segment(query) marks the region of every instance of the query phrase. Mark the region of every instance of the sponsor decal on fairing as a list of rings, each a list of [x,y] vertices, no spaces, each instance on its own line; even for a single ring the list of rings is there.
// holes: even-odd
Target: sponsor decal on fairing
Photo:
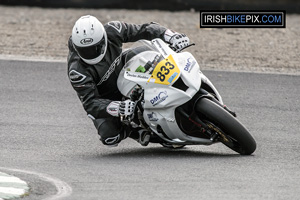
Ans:
[[[195,59],[194,61],[191,57],[187,59],[187,62],[184,68],[184,70],[190,73],[190,72],[196,63]],[[193,60],[192,62],[190,61]]]
[[[150,103],[154,106],[155,106],[166,100],[168,98],[167,91],[162,91],[164,92],[161,92],[156,96],[150,100]]]
[[[169,83],[173,83],[172,82],[178,74],[177,72],[174,72],[170,78],[168,80]]]
[[[125,74],[125,78],[131,77],[134,78],[144,79],[148,80],[151,76],[150,74],[146,74],[136,73],[128,72],[128,70]]]
[[[153,113],[147,114],[147,115],[149,119],[149,121],[158,121],[158,119],[156,113],[152,112]]]

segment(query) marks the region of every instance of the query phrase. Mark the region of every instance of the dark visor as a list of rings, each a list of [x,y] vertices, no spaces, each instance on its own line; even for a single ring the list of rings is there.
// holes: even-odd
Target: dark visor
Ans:
[[[103,37],[99,42],[91,46],[83,47],[76,46],[74,43],[75,48],[80,56],[81,57],[84,59],[94,59],[101,55],[103,52],[104,54],[105,46],[105,38]]]

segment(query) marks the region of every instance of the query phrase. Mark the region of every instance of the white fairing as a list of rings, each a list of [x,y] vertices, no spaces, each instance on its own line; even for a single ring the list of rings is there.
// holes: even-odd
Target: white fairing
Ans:
[[[175,108],[187,102],[197,93],[200,88],[202,78],[205,79],[206,83],[212,85],[206,77],[201,73],[199,65],[193,55],[187,52],[180,53],[176,53],[169,48],[161,39],[154,39],[151,43],[144,41],[139,41],[139,45],[145,45],[149,47],[149,50],[140,53],[129,59],[120,74],[118,80],[118,88],[123,95],[129,97],[132,90],[137,84],[144,89],[144,119],[151,129],[164,140],[174,144],[187,143],[194,143],[209,144],[209,141],[205,141],[204,139],[189,136],[182,132],[178,126],[175,119]],[[139,66],[145,66],[148,61],[153,61],[156,56],[162,56],[159,62],[156,66],[152,74],[139,72],[135,72]],[[186,87],[180,89],[174,85],[180,78]],[[158,132],[158,127],[161,127],[167,136],[167,137]],[[160,77],[161,74],[165,75],[165,79],[161,78],[160,80],[156,77]],[[157,72],[158,68],[162,71]],[[171,63],[169,66],[167,62]],[[216,91],[218,97],[219,95]]]

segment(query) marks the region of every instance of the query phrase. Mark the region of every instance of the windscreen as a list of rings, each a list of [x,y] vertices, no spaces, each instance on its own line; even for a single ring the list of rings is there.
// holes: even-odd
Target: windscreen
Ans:
[[[155,47],[151,45],[151,42],[142,40],[135,43],[134,43],[130,49],[124,52],[125,55],[126,53],[125,62],[126,62],[124,67],[127,71],[136,72],[143,72],[151,73],[152,71],[159,61],[163,59],[163,58],[160,53]]]
[[[134,43],[133,44],[128,51],[126,51],[127,56],[126,54],[125,62],[127,62],[132,58],[137,55],[143,52],[149,51],[153,51],[158,52],[158,50],[152,45],[150,41],[142,40],[140,40]]]

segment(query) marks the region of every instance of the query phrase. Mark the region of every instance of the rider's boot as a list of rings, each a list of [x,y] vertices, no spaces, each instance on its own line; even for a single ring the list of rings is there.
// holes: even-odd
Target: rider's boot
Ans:
[[[134,129],[133,129],[129,137],[137,141],[138,142],[143,146],[147,146],[149,144],[151,136],[151,133],[146,129],[136,128]]]

